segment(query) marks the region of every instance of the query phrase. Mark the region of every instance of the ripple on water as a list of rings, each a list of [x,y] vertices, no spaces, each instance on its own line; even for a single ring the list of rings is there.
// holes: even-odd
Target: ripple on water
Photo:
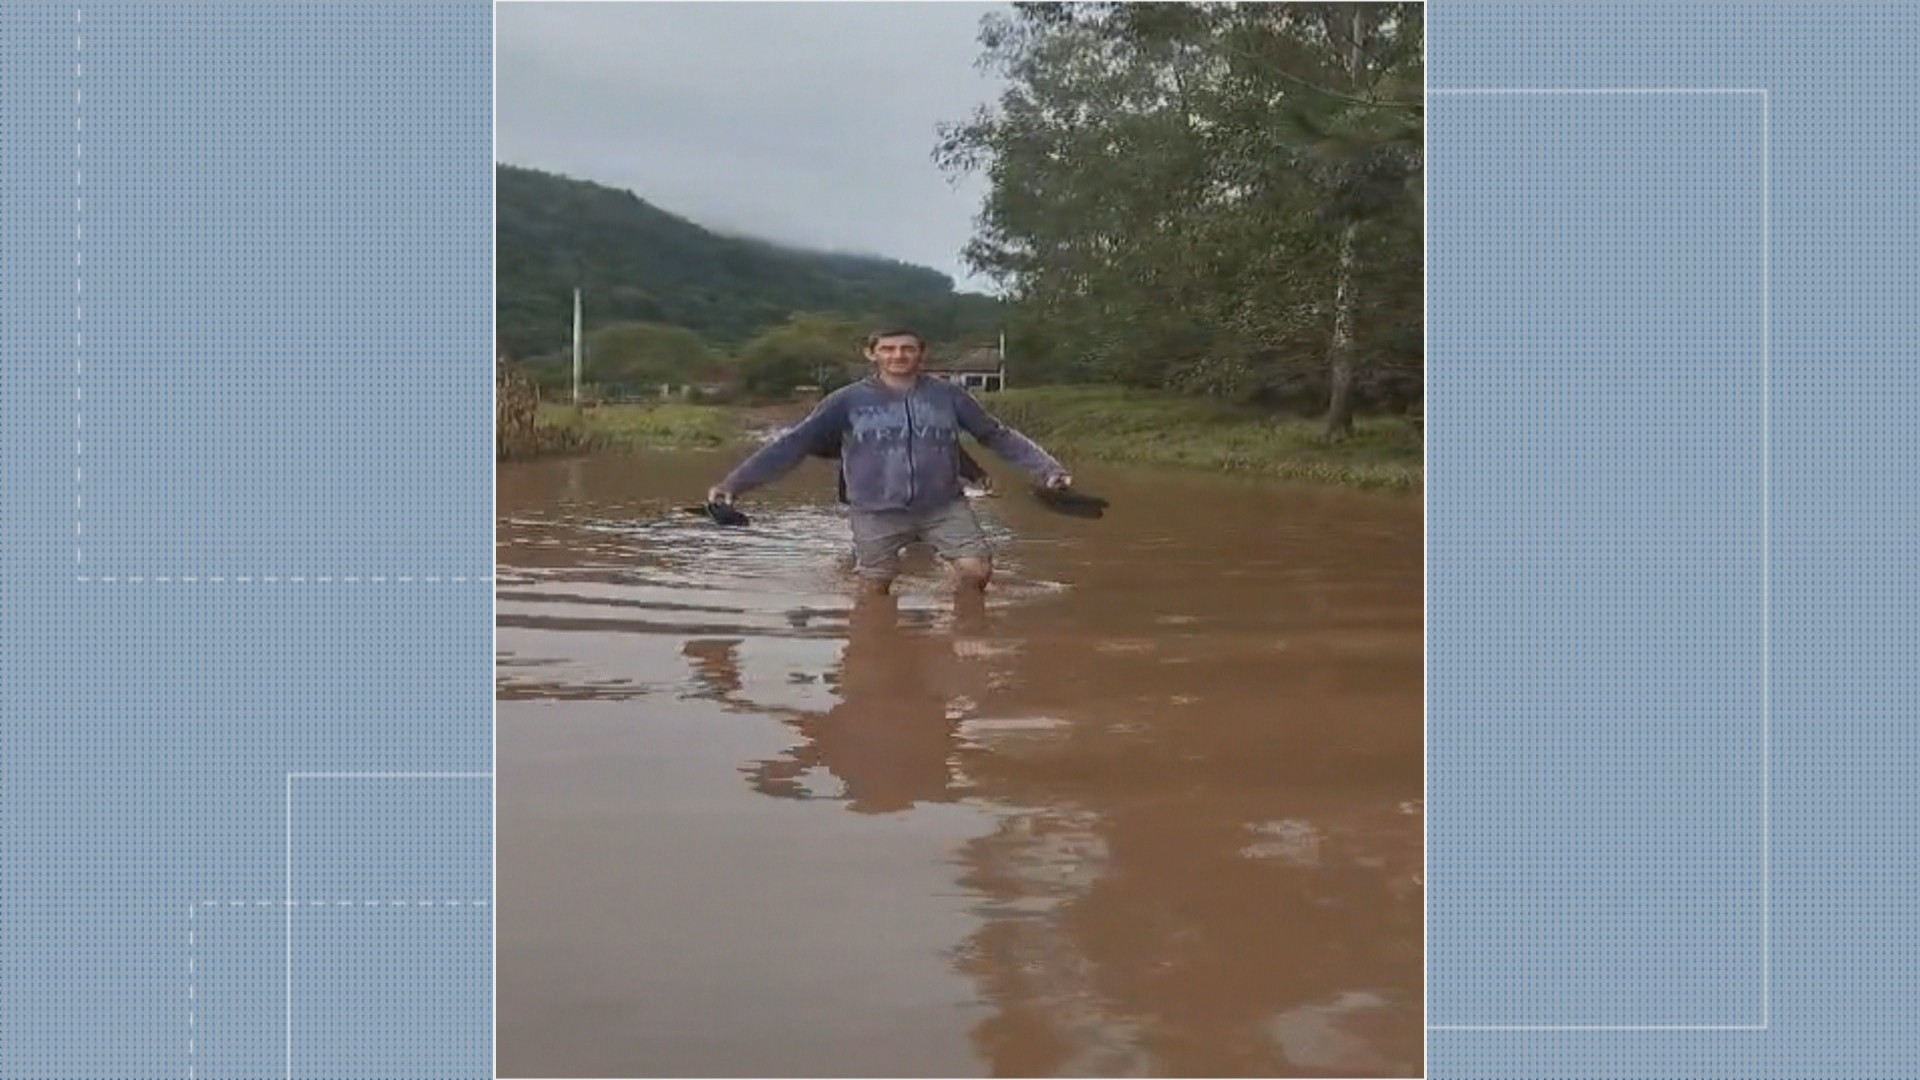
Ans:
[[[1293,719],[1381,703],[1321,674],[1324,659],[1417,665],[1417,543],[1403,551],[1412,591],[1355,591],[1338,530],[1301,532],[1282,556],[1173,515],[1184,502],[1176,480],[1129,497],[1163,499],[1169,516],[1059,527],[1013,499],[981,509],[983,524],[1004,547],[986,624],[958,625],[940,565],[923,550],[906,560],[897,636],[865,638],[854,624],[847,520],[838,506],[791,504],[784,490],[746,507],[754,526],[729,530],[673,509],[707,459],[664,457],[603,462],[563,496],[533,471],[501,521],[498,593],[502,728],[511,732],[508,837],[524,911],[566,902],[592,919],[503,927],[503,941],[520,943],[516,1006],[568,1049],[571,1017],[619,1008],[627,1033],[686,995],[671,969],[704,971],[702,992],[747,1004],[710,1032],[680,1018],[636,1035],[626,1072],[675,1041],[690,1072],[750,1074],[730,1048],[770,1045],[813,1071],[860,1074],[840,1053],[883,1024],[922,1045],[957,1033],[963,1047],[941,1074],[1074,1075],[1417,1075],[1420,1059],[1418,774],[1388,786],[1364,770],[1335,794],[1287,782],[1323,745]],[[646,933],[688,945],[679,964],[591,962]],[[963,1056],[1014,1023],[1037,1025],[1044,1054],[1003,1039],[993,1062]],[[524,962],[534,941],[563,941],[571,958],[535,979]],[[922,1014],[899,1009],[915,985],[966,980]],[[862,976],[849,993],[818,994],[819,958]],[[824,1000],[859,1022],[844,1032],[806,1012]],[[1323,744],[1353,745],[1374,729],[1339,724]],[[1287,710],[1260,681],[1286,675]],[[1418,685],[1400,704],[1417,731]],[[824,1032],[814,1045],[786,1042],[798,1030]],[[1027,522],[1017,539],[993,517]]]
[[[1253,838],[1240,849],[1241,856],[1252,859],[1270,860],[1300,867],[1317,867],[1321,860],[1321,833],[1310,823],[1296,818],[1253,823],[1246,827]]]
[[[771,507],[754,513],[754,526],[727,529],[668,507],[630,507],[630,515],[564,503],[548,514],[522,513],[502,519],[502,546],[508,551],[497,577],[501,697],[516,700],[626,699],[663,691],[703,694],[702,686],[689,684],[683,663],[663,661],[642,643],[683,641],[737,639],[747,651],[786,650],[776,642],[845,641],[855,592],[848,528],[843,508],[808,505]],[[924,547],[910,550],[896,588],[900,625],[910,632],[952,629],[951,586],[939,564]],[[1056,596],[1066,585],[1028,577],[1018,557],[1002,556],[991,603],[998,608]],[[1018,643],[971,638],[956,644],[961,655],[985,659],[1018,650]],[[791,686],[818,682],[827,658],[813,668],[788,666],[779,676]],[[1011,535],[1003,525],[989,521],[987,527],[1003,544]]]
[[[1359,1075],[1382,1076],[1414,1075],[1418,1070],[1411,1060],[1396,1060],[1382,1052],[1378,1028],[1384,1024],[1396,1029],[1408,1026],[1397,1017],[1388,998],[1369,991],[1339,992],[1331,1001],[1305,1005],[1280,1012],[1267,1021],[1267,1032],[1288,1062],[1299,1068]]]

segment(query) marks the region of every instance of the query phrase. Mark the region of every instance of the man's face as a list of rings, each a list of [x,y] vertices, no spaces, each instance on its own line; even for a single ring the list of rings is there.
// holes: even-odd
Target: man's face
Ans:
[[[868,356],[882,373],[899,376],[913,375],[921,368],[924,350],[921,342],[910,334],[879,338],[868,351]]]

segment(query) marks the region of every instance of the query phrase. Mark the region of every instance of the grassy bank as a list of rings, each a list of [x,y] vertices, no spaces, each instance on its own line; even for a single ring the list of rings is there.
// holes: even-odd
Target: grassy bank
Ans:
[[[744,413],[727,407],[670,403],[605,405],[578,410],[566,405],[542,404],[536,416],[536,430],[555,433],[554,441],[575,450],[643,447],[667,449],[716,448],[742,439]]]
[[[1326,442],[1318,419],[1283,418],[1202,399],[1105,387],[1053,387],[1002,392],[983,398],[994,413],[1067,459],[1194,467],[1377,490],[1418,491],[1422,486],[1423,458],[1421,433],[1402,418],[1360,418],[1352,437],[1337,444]],[[579,411],[564,405],[540,405],[533,425],[539,454],[642,447],[666,449],[715,448],[742,443],[750,429],[788,423],[804,414],[805,406],[758,408],[682,404],[604,405]]]
[[[1337,444],[1325,441],[1322,420],[1284,418],[1201,399],[1103,387],[1052,387],[1002,392],[982,399],[993,412],[1062,457],[1127,463],[1179,465],[1378,490],[1419,491],[1423,476],[1423,441],[1419,429],[1400,418],[1357,418],[1353,436]]]

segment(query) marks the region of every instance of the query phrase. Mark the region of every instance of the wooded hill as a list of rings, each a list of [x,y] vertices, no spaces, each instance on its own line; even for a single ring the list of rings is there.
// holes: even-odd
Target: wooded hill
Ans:
[[[937,340],[992,339],[997,332],[1001,306],[989,296],[955,293],[951,279],[936,271],[883,258],[796,250],[764,241],[724,236],[650,204],[631,192],[526,168],[497,165],[497,304],[499,349],[514,359],[525,360],[562,353],[570,346],[572,289],[583,288],[588,331],[620,324],[649,324],[687,329],[718,351],[729,352],[800,313],[858,321],[904,322]]]

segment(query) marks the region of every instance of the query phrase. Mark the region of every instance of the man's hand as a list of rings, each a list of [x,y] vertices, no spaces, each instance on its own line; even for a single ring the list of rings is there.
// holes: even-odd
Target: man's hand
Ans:
[[[1046,479],[1045,486],[1050,490],[1066,490],[1072,486],[1072,478],[1070,474],[1063,472],[1053,474]]]
[[[707,492],[707,499],[709,503],[727,506],[732,506],[734,499],[734,493],[720,486],[714,486]]]

